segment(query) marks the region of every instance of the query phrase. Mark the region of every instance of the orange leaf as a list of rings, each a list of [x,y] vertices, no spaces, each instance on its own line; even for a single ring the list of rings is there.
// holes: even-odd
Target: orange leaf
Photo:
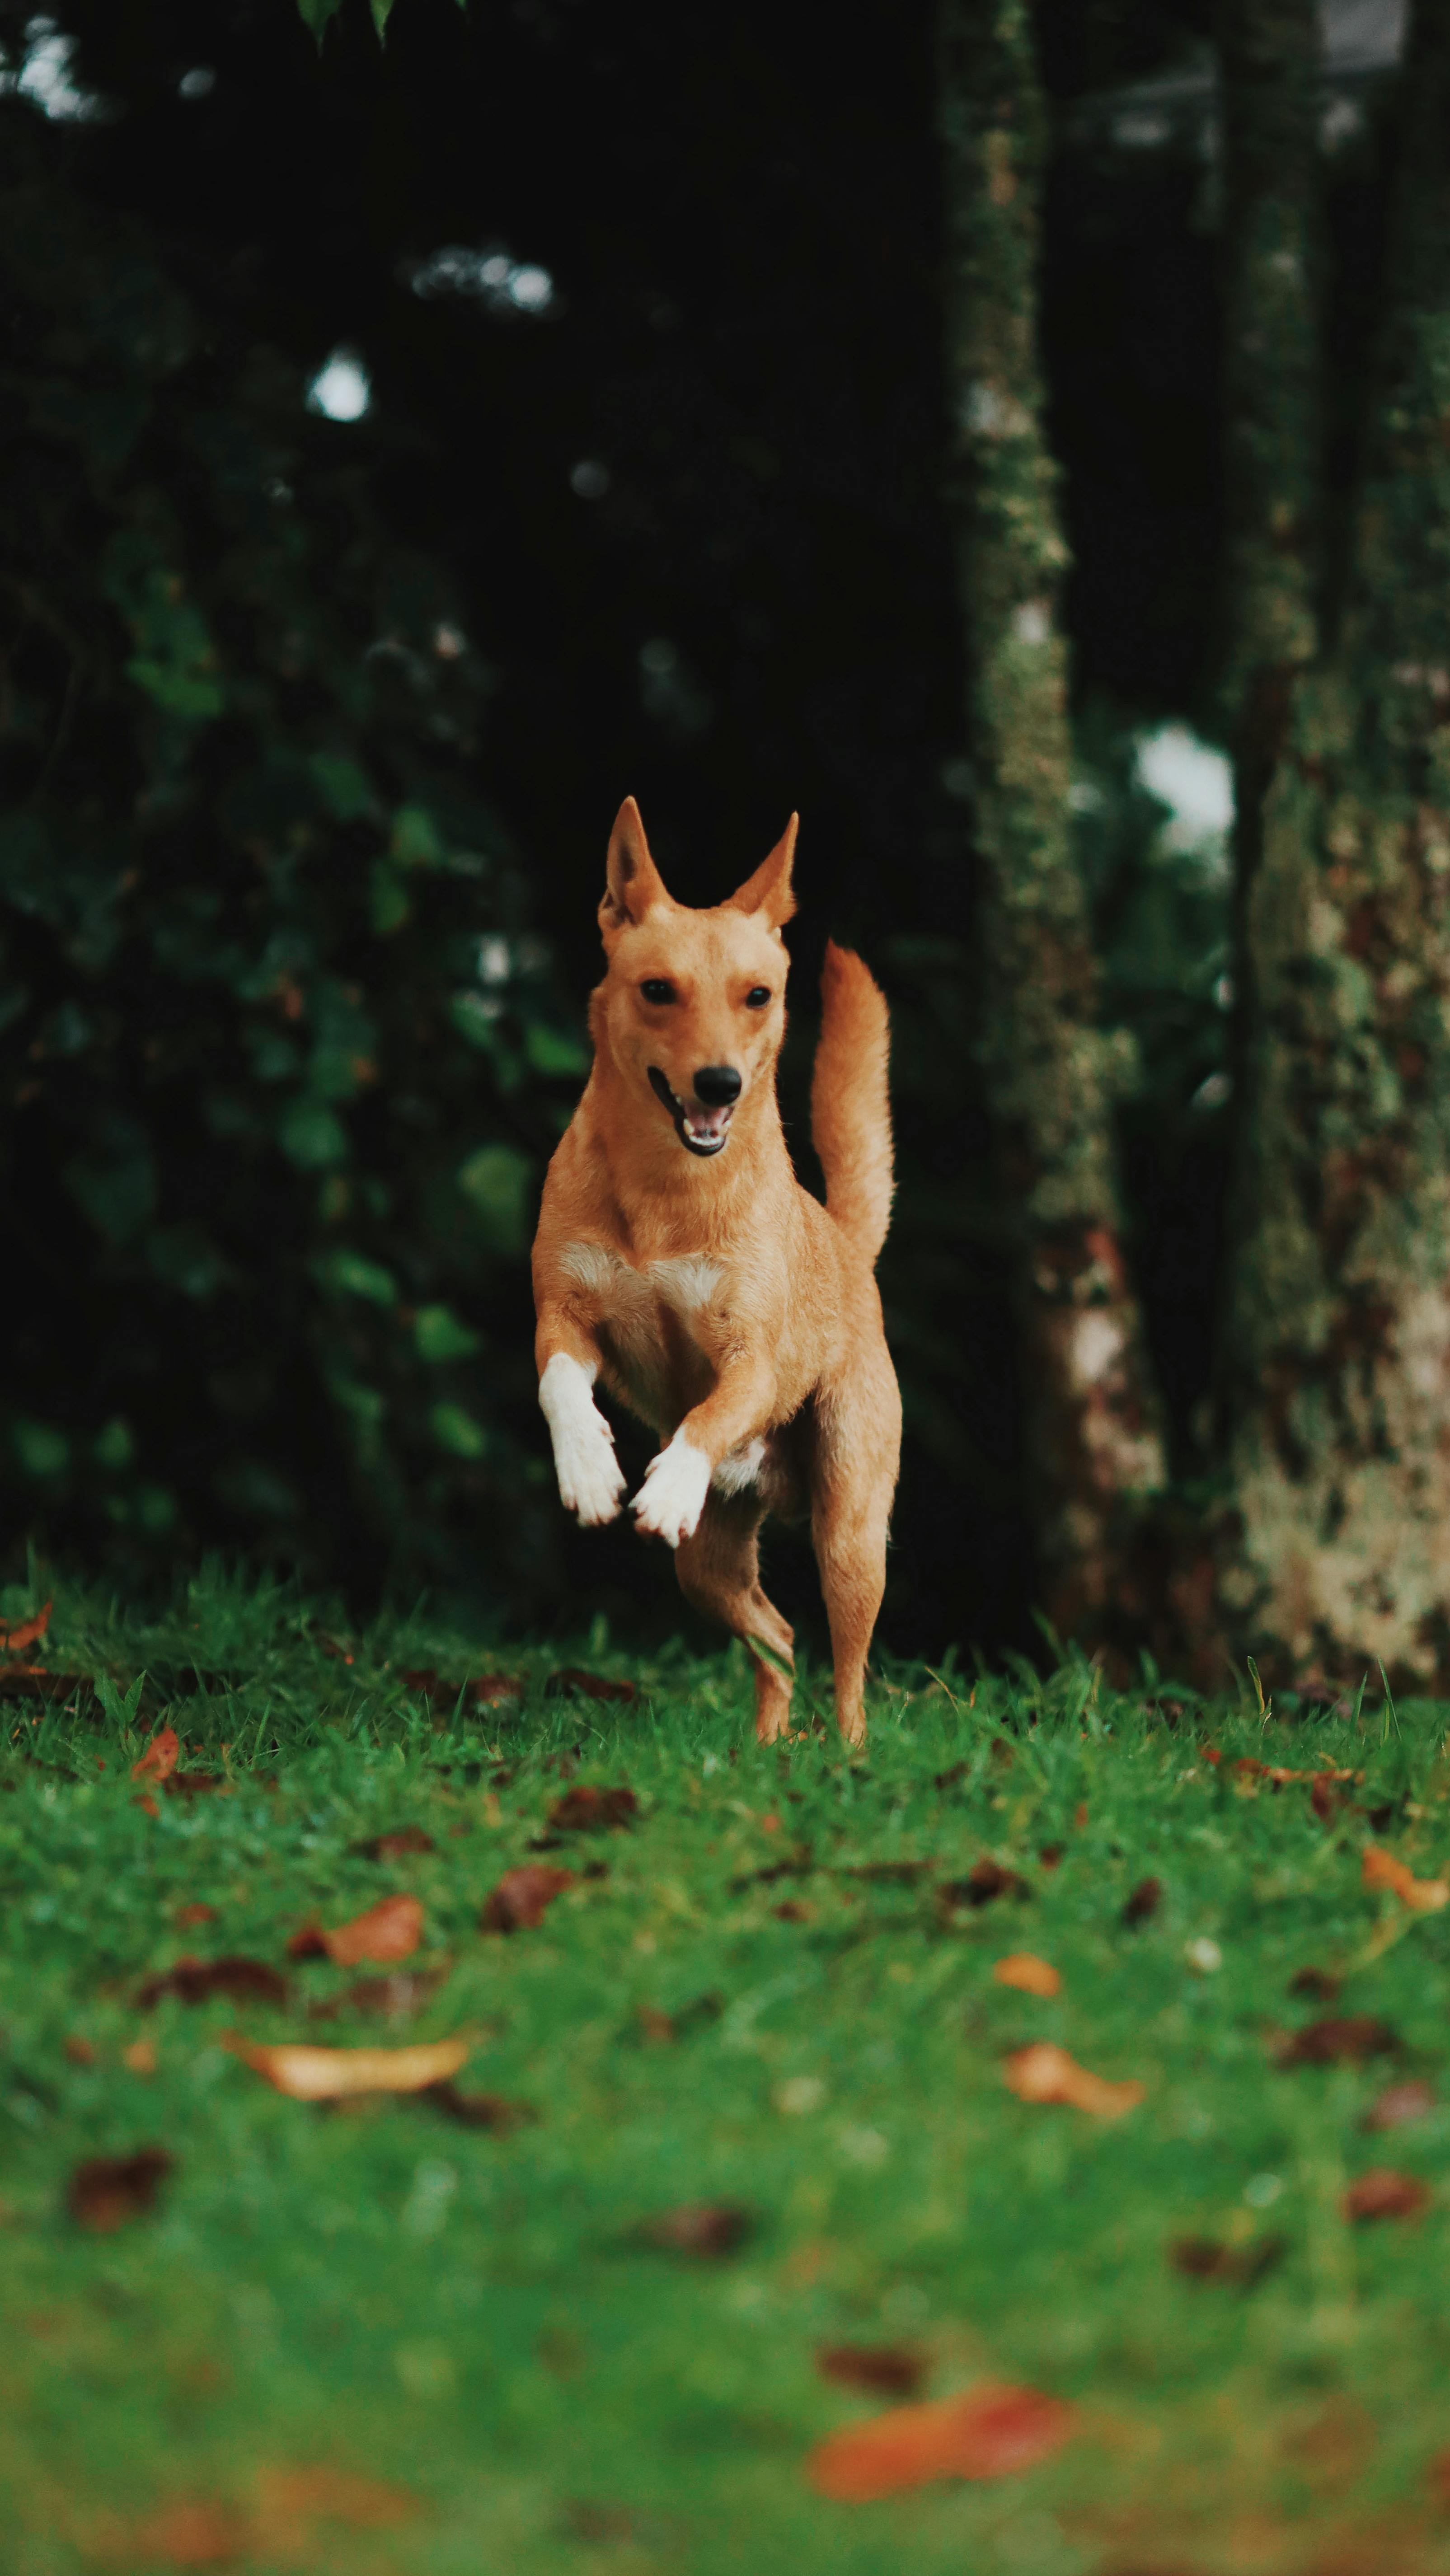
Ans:
[[[1005,2082],[1024,2101],[1038,2103],[1064,2103],[1106,2120],[1121,2117],[1141,2101],[1146,2087],[1136,2080],[1113,2083],[1082,2068],[1063,2048],[1041,2041],[1011,2054],[1006,2063]]]
[[[305,2526],[320,2518],[358,2529],[386,2528],[416,2517],[423,2510],[416,2495],[367,2476],[332,2466],[263,2469],[257,2479],[258,2518],[265,2543],[279,2549],[305,2537]]]
[[[53,1603],[48,1599],[40,1611],[30,1618],[12,1627],[0,1623],[0,1653],[19,1654],[34,1645],[47,1632]]]
[[[1367,1889],[1391,1891],[1412,1911],[1438,1911],[1450,1903],[1450,1883],[1443,1879],[1417,1880],[1405,1863],[1380,1847],[1367,1846],[1362,1856],[1362,1882]]]
[[[485,1903],[480,1916],[481,1929],[509,1933],[521,1928],[535,1928],[542,1922],[548,1906],[565,1889],[574,1883],[575,1873],[567,1869],[557,1869],[538,1864],[523,1864],[506,1872]]]
[[[132,1767],[131,1778],[160,1782],[166,1780],[176,1768],[181,1752],[180,1738],[169,1724],[161,1728]]]
[[[252,2044],[231,2033],[223,2043],[284,2094],[299,2100],[340,2099],[373,2092],[413,2093],[456,2076],[470,2053],[470,2043],[461,2038],[396,2048],[336,2049],[296,2043]]]
[[[171,2568],[188,2570],[233,2566],[247,2549],[249,2534],[240,2516],[226,2504],[205,2498],[173,2500],[136,2529],[134,2539],[145,2560]]]
[[[820,2493],[841,2501],[862,2502],[943,2479],[987,2479],[1023,2471],[1052,2455],[1076,2430],[1071,2407],[1031,2389],[986,2382],[958,2397],[896,2409],[833,2434],[810,2454],[806,2466],[809,2479]]]
[[[1364,2174],[1349,2186],[1343,2201],[1345,2215],[1352,2221],[1362,2222],[1390,2218],[1411,2218],[1419,2216],[1429,2204],[1431,2195],[1427,2185],[1417,2177],[1390,2168],[1374,2168]]]
[[[993,1978],[1003,1985],[1044,1997],[1056,1996],[1061,1986],[1061,1974],[1048,1962],[1030,1953],[1012,1953],[998,1960],[993,1969]]]
[[[319,1937],[328,1955],[339,1965],[350,1966],[363,1962],[394,1963],[409,1957],[418,1947],[423,1932],[424,1908],[416,1897],[397,1893],[383,1899],[355,1919],[334,1930],[324,1930]]]

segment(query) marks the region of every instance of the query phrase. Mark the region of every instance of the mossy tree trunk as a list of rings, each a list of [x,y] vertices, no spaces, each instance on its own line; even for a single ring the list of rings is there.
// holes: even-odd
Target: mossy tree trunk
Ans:
[[[1405,76],[1395,215],[1390,228],[1382,343],[1373,382],[1343,611],[1335,634],[1288,694],[1281,750],[1262,808],[1261,845],[1246,905],[1251,997],[1243,1104],[1243,1176],[1223,1368],[1229,1519],[1220,1600],[1235,1636],[1284,1678],[1351,1679],[1376,1657],[1402,1682],[1450,1689],[1450,0],[1417,0]],[[1300,635],[1307,591],[1286,609],[1285,636]],[[1285,657],[1282,640],[1260,646],[1264,668]]]
[[[1058,594],[1067,559],[1044,420],[1044,391],[1037,342],[1037,275],[1045,120],[1029,0],[940,0],[938,93],[945,187],[947,365],[955,464],[953,502],[969,673],[969,726],[977,786],[977,846],[984,870],[982,1044],[1006,1191],[1015,1222],[1026,1459],[1041,1550],[1043,1598],[1059,1628],[1102,1633],[1105,1612],[1121,1607],[1125,1542],[1135,1503],[1164,1483],[1164,1442],[1138,1302],[1124,1262],[1108,1059],[1097,1021],[1097,981],[1091,923],[1070,837],[1071,744]]]

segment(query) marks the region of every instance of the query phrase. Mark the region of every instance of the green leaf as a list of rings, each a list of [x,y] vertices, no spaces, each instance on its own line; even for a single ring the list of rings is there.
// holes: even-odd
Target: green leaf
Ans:
[[[440,1445],[453,1454],[470,1459],[479,1459],[486,1453],[487,1439],[483,1427],[462,1408],[454,1404],[444,1403],[433,1406],[429,1419],[434,1434]]]
[[[440,1363],[472,1356],[481,1346],[481,1336],[469,1327],[446,1305],[436,1304],[419,1308],[414,1321],[415,1340],[419,1356],[427,1362]]]
[[[371,0],[373,20],[380,40],[384,38],[387,23],[394,0]]]
[[[530,1159],[516,1148],[501,1142],[480,1147],[459,1167],[457,1184],[479,1217],[486,1237],[497,1250],[512,1252],[522,1249],[526,1240],[533,1190],[533,1169]]]
[[[301,1098],[290,1104],[279,1123],[278,1140],[282,1150],[294,1164],[307,1169],[320,1169],[346,1160],[348,1153],[348,1137],[340,1122],[324,1104],[310,1098]]]
[[[119,1415],[105,1426],[92,1445],[92,1456],[102,1468],[115,1472],[122,1470],[130,1464],[134,1455],[134,1440],[129,1425]]]
[[[154,1214],[157,1191],[157,1176],[149,1138],[138,1121],[117,1110],[104,1117],[94,1143],[64,1166],[65,1185],[95,1230],[115,1245],[130,1242]]]
[[[498,1003],[472,990],[463,990],[450,996],[449,1008],[455,1027],[468,1043],[485,1052],[494,1053],[498,1046],[498,1021],[500,1014]]]
[[[364,818],[376,810],[376,798],[367,775],[357,763],[344,755],[320,752],[309,757],[308,768],[326,810],[341,822]]]
[[[573,1033],[558,1030],[543,1022],[531,1022],[524,1030],[524,1052],[532,1069],[545,1077],[580,1077],[589,1070],[590,1054]]]
[[[386,859],[378,859],[372,866],[369,881],[370,925],[377,936],[388,936],[402,926],[409,918],[411,906],[404,884],[397,871]]]
[[[23,1469],[28,1474],[40,1480],[62,1475],[70,1462],[70,1443],[63,1433],[51,1426],[18,1416],[11,1426],[12,1445]]]
[[[319,1257],[311,1266],[320,1283],[335,1293],[351,1294],[383,1307],[390,1307],[396,1303],[398,1286],[388,1270],[349,1247],[340,1246]]]
[[[298,0],[299,11],[305,24],[320,43],[328,23],[342,5],[342,0]]]
[[[439,865],[447,854],[432,814],[424,807],[404,805],[395,812],[391,842],[391,855],[399,866],[425,868]]]

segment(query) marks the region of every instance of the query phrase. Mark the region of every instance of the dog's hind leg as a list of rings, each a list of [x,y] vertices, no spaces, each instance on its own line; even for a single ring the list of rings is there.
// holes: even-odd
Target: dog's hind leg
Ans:
[[[693,1536],[681,1540],[675,1556],[679,1585],[692,1604],[721,1621],[750,1651],[755,1670],[757,1738],[766,1743],[788,1731],[793,1671],[793,1631],[762,1590],[759,1581],[758,1534],[764,1511],[756,1495],[725,1496],[712,1488]]]
[[[817,1450],[813,1470],[812,1534],[832,1642],[837,1720],[843,1742],[854,1750],[864,1747],[867,1733],[863,1694],[866,1663],[885,1588],[887,1536],[896,1479],[900,1432],[900,1397],[882,1345],[879,1367],[866,1367],[845,1398],[817,1400]]]

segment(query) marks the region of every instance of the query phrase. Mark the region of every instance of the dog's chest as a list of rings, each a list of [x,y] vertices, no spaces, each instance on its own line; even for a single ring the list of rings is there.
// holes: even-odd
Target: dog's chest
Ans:
[[[660,1425],[699,1398],[713,1373],[713,1357],[728,1326],[728,1282],[721,1264],[705,1256],[679,1256],[635,1266],[608,1246],[584,1242],[568,1245],[561,1266],[588,1293],[601,1345],[628,1402],[647,1420]]]

